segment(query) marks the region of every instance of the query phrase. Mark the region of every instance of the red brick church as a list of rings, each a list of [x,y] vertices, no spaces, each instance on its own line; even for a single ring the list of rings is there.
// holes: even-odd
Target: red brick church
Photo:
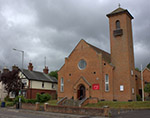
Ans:
[[[138,93],[138,89],[136,83],[136,79],[137,77],[134,64],[133,40],[132,35],[132,21],[133,17],[128,10],[119,7],[115,10],[107,15],[109,19],[110,37],[111,54],[100,49],[90,44],[84,40],[80,40],[80,41],[67,58],[65,58],[65,64],[61,68],[58,73],[58,99],[66,97],[69,99],[72,98],[81,100],[85,98],[97,98],[98,100],[121,101],[132,101],[136,100],[136,94]]]

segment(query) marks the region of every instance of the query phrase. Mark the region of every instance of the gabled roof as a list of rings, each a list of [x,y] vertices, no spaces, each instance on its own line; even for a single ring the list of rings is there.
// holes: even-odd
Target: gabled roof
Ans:
[[[127,11],[129,10],[124,9],[119,7],[119,8],[116,9],[110,13],[106,15],[108,17],[119,14],[123,13],[127,13],[127,16],[128,14],[130,18],[133,19],[134,17]]]
[[[110,63],[111,61],[111,55],[103,50],[100,49],[88,43],[87,44],[94,49],[97,53],[101,53],[102,54],[102,58],[107,62]]]
[[[48,82],[57,83],[57,79],[54,77],[52,77],[42,72],[32,71],[24,69],[23,70],[23,74],[28,78],[26,79],[39,81]]]

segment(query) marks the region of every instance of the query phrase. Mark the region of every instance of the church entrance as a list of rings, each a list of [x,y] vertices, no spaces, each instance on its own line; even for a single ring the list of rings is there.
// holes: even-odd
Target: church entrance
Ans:
[[[85,97],[85,91],[86,93],[85,88],[85,86],[84,85],[80,85],[78,90],[77,93],[77,99],[80,100],[84,99]]]

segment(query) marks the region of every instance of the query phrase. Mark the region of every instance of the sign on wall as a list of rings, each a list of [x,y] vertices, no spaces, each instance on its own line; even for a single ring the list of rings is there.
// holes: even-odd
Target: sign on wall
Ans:
[[[99,90],[99,84],[93,84],[92,87],[93,90]]]

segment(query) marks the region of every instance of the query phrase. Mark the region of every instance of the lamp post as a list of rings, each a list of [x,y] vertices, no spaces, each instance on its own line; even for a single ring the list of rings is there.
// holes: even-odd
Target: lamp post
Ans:
[[[23,73],[23,69],[24,59],[24,51],[13,48],[14,51],[17,51],[22,53],[22,68],[21,69]],[[21,97],[19,97],[19,108],[21,108]],[[22,79],[21,81],[21,88],[19,94],[21,94],[22,86]]]
[[[142,101],[144,101],[144,91],[143,78],[143,73],[142,64],[141,67],[141,78],[142,90]]]

